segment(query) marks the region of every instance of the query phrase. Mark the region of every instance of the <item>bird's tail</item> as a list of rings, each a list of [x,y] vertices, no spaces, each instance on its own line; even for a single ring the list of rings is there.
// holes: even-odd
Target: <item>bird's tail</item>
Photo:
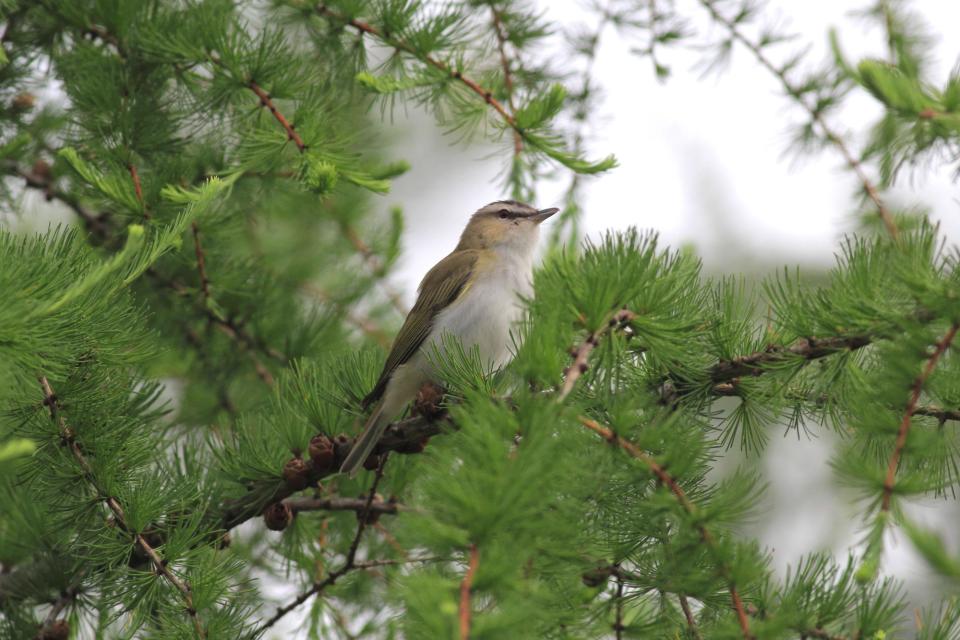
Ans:
[[[341,466],[340,471],[354,477],[375,447],[389,423],[389,417],[383,414],[383,403],[380,402],[368,419],[361,434],[357,438],[352,448]]]

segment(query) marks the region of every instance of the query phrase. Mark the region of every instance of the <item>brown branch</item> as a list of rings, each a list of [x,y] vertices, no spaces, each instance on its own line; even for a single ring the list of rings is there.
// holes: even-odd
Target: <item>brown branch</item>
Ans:
[[[471,616],[472,610],[470,601],[472,585],[479,563],[479,550],[475,543],[470,545],[469,559],[468,566],[460,585],[460,594],[458,618],[459,618],[459,636],[460,640],[469,640],[471,627]]]
[[[949,410],[934,406],[919,406],[913,411],[913,415],[917,415],[933,417],[937,418],[942,423],[948,421],[960,421],[960,410]]]
[[[274,103],[271,95],[251,78],[246,85],[260,100],[260,105],[268,109],[287,134],[288,140],[293,141],[301,154],[307,152],[308,146],[296,130],[294,124],[289,121]],[[349,224],[343,223],[341,227],[344,236],[361,256],[375,274],[381,273],[383,266],[378,257]],[[407,311],[399,293],[391,290],[378,279],[381,287],[388,298],[400,314],[405,316]],[[216,65],[222,68],[225,66],[219,56],[210,55],[209,59]],[[278,174],[278,177],[292,177],[296,174],[285,174]]]
[[[203,297],[204,305],[208,304],[210,300],[210,294],[209,279],[207,275],[205,263],[205,255],[201,243],[199,227],[195,221],[191,223],[193,233],[195,253],[197,261],[197,265]]]
[[[271,96],[252,79],[251,79],[247,85],[250,90],[257,95],[260,100],[260,105],[268,109],[275,119],[279,122],[286,132],[289,140],[293,141],[301,153],[305,152],[308,148],[299,134],[295,131],[295,125],[289,122],[282,112],[279,111],[273,102]]]
[[[615,617],[614,628],[616,640],[622,640],[622,633],[624,629],[623,620],[623,599],[624,581],[623,576],[619,571],[614,574],[616,580],[615,607]]]
[[[152,216],[145,205],[143,195],[141,181],[136,167],[133,163],[128,164],[128,168],[134,187],[136,197],[141,206],[143,218],[146,220],[150,220]]]
[[[338,497],[320,498],[301,497],[299,498],[288,498],[283,501],[294,513],[312,511],[353,511],[358,513],[375,514],[379,515],[384,514],[395,515],[405,508],[394,501],[375,500],[368,503],[366,499],[354,498],[356,499]]]
[[[860,181],[867,195],[877,208],[878,213],[889,235],[896,241],[899,237],[899,231],[891,213],[882,200],[878,190],[866,173],[861,162],[854,156],[846,142],[827,124],[821,109],[809,104],[804,97],[801,89],[788,79],[784,70],[776,66],[764,53],[761,46],[747,38],[737,27],[736,23],[722,15],[714,6],[713,0],[699,0],[715,20],[726,28],[733,39],[739,42],[749,50],[760,64],[778,78],[785,92],[799,105],[805,110],[810,117],[820,128],[826,138],[840,153],[848,166]]]
[[[500,13],[496,7],[491,5],[493,24],[502,69],[504,77],[504,86],[511,115],[516,114],[516,107],[514,97],[514,83],[509,59],[506,52],[507,37]],[[514,128],[512,132],[514,144],[514,157],[520,156],[523,149],[523,139],[519,132]]]
[[[788,346],[772,345],[761,351],[719,362],[712,366],[709,372],[711,381],[718,385],[730,382],[742,376],[756,376],[764,373],[765,367],[798,358],[808,360],[818,359],[844,351],[853,351],[871,344],[873,337],[866,335],[854,335],[823,338],[803,338]],[[724,387],[715,388],[716,395],[731,395]]]
[[[635,317],[634,313],[625,308],[611,314],[601,328],[590,333],[584,341],[572,349],[573,363],[564,370],[565,378],[557,397],[558,402],[563,401],[573,389],[580,376],[588,370],[588,360],[591,353],[598,344],[601,337],[608,332],[618,327],[624,327]]]
[[[356,562],[354,566],[359,570],[363,570],[377,568],[387,566],[394,566],[418,563],[445,562],[450,560],[448,558],[437,556],[394,559],[385,559],[361,562]]]
[[[914,381],[911,387],[911,392],[905,412],[902,419],[895,443],[894,450],[889,461],[883,487],[883,495],[881,505],[881,513],[889,512],[892,497],[895,487],[896,474],[911,425],[911,418],[915,414],[923,386],[933,372],[940,358],[950,346],[960,327],[960,323],[954,323],[946,333],[936,344],[934,351],[928,358],[922,371]]]
[[[76,440],[76,434],[59,411],[58,399],[46,377],[40,376],[39,381],[44,394],[43,404],[48,407],[51,418],[57,426],[63,444],[68,447],[83,472],[84,477],[91,485],[97,494],[105,503],[113,514],[115,521],[120,529],[130,534],[134,541],[150,559],[156,572],[163,577],[181,593],[189,616],[199,637],[204,639],[206,636],[193,603],[190,585],[178,577],[170,570],[167,563],[140,533],[134,531],[129,527],[122,507],[117,499],[106,494],[98,483],[90,465]]]
[[[681,608],[683,612],[689,629],[695,640],[702,640],[702,637],[700,633],[694,617],[691,610],[687,597],[681,593],[678,597]]]
[[[596,433],[608,442],[619,447],[644,464],[662,484],[668,488],[685,512],[692,516],[697,516],[697,509],[675,479],[651,456],[644,452],[631,442],[591,419],[581,416],[577,419],[585,427]],[[750,631],[749,624],[741,597],[732,578],[730,570],[717,555],[718,548],[716,540],[708,528],[698,521],[695,525],[702,540],[716,557],[720,574],[727,582],[732,604],[745,640],[751,640],[753,636]]]
[[[261,514],[265,506],[281,501],[293,495],[295,491],[284,481],[277,479],[269,479],[256,482],[242,497],[224,502],[215,516],[221,529],[227,531]],[[394,423],[387,427],[373,452],[380,453],[395,451],[402,453],[410,452],[412,448],[422,444],[425,439],[443,432],[451,428],[447,419],[431,420],[418,416]],[[335,439],[334,444],[335,449],[334,464],[324,468],[319,468],[310,460],[305,460],[308,473],[308,484],[312,485],[324,478],[337,473],[342,462],[353,446],[355,439],[343,436]]]
[[[98,239],[103,240],[109,236],[111,231],[100,216],[87,209],[72,195],[55,187],[47,165],[38,163],[30,170],[21,168],[15,160],[3,160],[2,166],[5,173],[24,179],[26,186],[41,191],[47,200],[58,200],[70,208],[83,221],[85,225]],[[44,167],[42,171],[37,167]]]
[[[356,561],[356,556],[360,541],[368,523],[368,518],[375,496],[377,488],[382,478],[387,456],[382,456],[366,499],[364,511],[359,513],[357,529],[346,555],[344,563],[340,568],[329,574],[324,580],[316,582],[286,605],[279,607],[276,613],[259,627],[255,635],[260,636],[267,629],[273,626],[288,613],[298,607],[310,598],[336,583],[341,577],[350,572],[362,568]]]
[[[331,9],[321,2],[315,9],[321,15],[344,23],[363,33],[371,35],[398,51],[407,53],[427,64],[446,74],[451,78],[461,83],[478,96],[498,113],[506,125],[522,137],[525,133],[517,124],[515,119],[503,104],[493,97],[492,92],[462,73],[463,72],[434,57],[417,52],[413,46],[406,42],[387,35],[376,27],[366,22],[354,18],[350,18]]]
[[[81,591],[78,586],[74,585],[66,588],[61,591],[59,597],[53,602],[50,610],[45,617],[36,634],[33,640],[45,640],[49,638],[58,637],[58,633],[62,634],[64,628],[69,629],[67,621],[59,618],[64,609],[76,600]]]

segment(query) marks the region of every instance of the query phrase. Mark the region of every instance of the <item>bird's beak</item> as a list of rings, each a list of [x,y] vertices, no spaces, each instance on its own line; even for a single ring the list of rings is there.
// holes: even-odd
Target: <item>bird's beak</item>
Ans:
[[[540,210],[535,214],[530,216],[530,219],[537,223],[541,223],[559,211],[559,208],[549,208],[547,209]]]

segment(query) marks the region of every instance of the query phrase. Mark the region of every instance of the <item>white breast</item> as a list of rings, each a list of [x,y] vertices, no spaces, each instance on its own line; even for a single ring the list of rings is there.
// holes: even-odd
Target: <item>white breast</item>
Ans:
[[[494,267],[481,274],[461,297],[438,315],[427,341],[442,346],[441,337],[445,332],[457,336],[467,351],[477,346],[482,360],[495,366],[501,366],[509,360],[511,343],[510,332],[522,315],[521,296],[528,297],[531,293],[532,255],[515,255],[509,257],[501,256]]]

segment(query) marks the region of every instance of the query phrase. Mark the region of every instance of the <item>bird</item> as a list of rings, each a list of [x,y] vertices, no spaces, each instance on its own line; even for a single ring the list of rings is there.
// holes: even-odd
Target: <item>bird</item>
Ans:
[[[510,330],[522,313],[522,298],[532,294],[532,271],[540,224],[558,212],[557,208],[538,209],[516,200],[499,200],[483,206],[471,216],[454,250],[428,271],[419,286],[417,299],[399,331],[376,384],[362,402],[364,410],[372,410],[361,433],[341,465],[340,471],[354,476],[373,450],[388,425],[415,397],[420,388],[435,378],[430,358],[435,348],[443,353],[447,335],[457,338],[465,350],[477,349],[482,360],[498,368],[510,360]]]

